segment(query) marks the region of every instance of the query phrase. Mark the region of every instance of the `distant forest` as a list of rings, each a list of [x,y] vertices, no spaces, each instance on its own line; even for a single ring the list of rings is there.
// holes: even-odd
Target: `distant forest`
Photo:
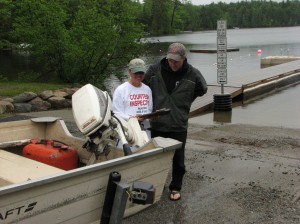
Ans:
[[[189,1],[169,0],[144,0],[144,4],[135,3],[139,5],[139,10],[137,14],[137,21],[144,24],[145,31],[153,35],[161,35],[185,31],[216,30],[216,21],[222,18],[226,20],[228,28],[235,28],[233,27],[246,28],[275,27],[296,26],[300,26],[300,4],[299,0],[290,0],[279,2],[275,2],[268,0],[242,0],[237,3],[224,3],[220,2],[216,4],[202,5],[198,6],[192,5]]]

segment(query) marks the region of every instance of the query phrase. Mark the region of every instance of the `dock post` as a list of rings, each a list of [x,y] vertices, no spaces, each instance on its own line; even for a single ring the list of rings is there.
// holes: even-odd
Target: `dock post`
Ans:
[[[225,93],[223,94],[214,94],[214,110],[217,111],[231,111],[232,109],[232,99],[230,94],[229,93]]]
[[[222,19],[217,21],[217,69],[217,76],[218,84],[221,84],[221,94],[214,94],[214,110],[217,111],[227,111],[231,110],[231,103],[232,105],[231,95],[227,93],[224,93],[224,84],[227,84],[227,30],[227,21]]]

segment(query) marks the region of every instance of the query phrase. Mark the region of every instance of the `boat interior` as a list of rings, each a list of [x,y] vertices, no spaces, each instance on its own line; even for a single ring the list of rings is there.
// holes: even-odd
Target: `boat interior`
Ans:
[[[31,139],[51,139],[73,147],[77,151],[78,157],[78,161],[77,168],[101,162],[110,160],[124,156],[122,149],[112,148],[104,154],[99,155],[99,157],[95,159],[95,154],[88,151],[82,147],[86,139],[75,137],[71,134],[67,128],[64,121],[58,118],[46,117],[26,120],[9,122],[0,122],[0,187],[12,184],[20,183],[26,181],[35,179],[68,171],[55,166],[46,164],[23,156],[22,153],[24,147],[30,143]],[[142,152],[157,147],[153,141],[150,141],[137,152],[136,153]]]

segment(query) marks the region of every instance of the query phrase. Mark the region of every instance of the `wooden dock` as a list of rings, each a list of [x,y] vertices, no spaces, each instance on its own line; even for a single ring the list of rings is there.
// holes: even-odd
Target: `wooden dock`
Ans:
[[[200,50],[195,49],[191,49],[190,52],[193,53],[217,53],[217,49],[198,49]],[[227,52],[239,51],[239,48],[227,48]]]
[[[295,60],[299,60],[300,58],[299,56],[269,56],[261,59],[261,68],[264,68],[280,64],[290,62]]]
[[[246,74],[241,75],[237,74],[231,77],[228,83],[224,85],[224,93],[230,93],[232,98],[233,98],[243,94],[243,96],[252,97],[262,94],[277,88],[280,86],[292,84],[300,81],[300,60],[296,60],[291,62],[290,62],[266,68],[253,72],[249,72],[245,71]],[[192,116],[213,108],[214,98],[214,94],[221,94],[221,85],[216,82],[213,83],[208,83],[208,91],[204,96],[196,98],[191,107],[190,114]]]

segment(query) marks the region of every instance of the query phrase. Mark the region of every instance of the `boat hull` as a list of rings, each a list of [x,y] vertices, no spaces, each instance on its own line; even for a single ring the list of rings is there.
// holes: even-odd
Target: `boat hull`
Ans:
[[[176,148],[180,147],[181,143],[172,139],[155,138],[138,153],[128,156],[124,156],[105,161],[68,171],[61,170],[56,170],[54,174],[18,183],[15,183],[0,187],[0,217],[1,223],[20,223],[24,224],[41,223],[47,221],[47,223],[92,223],[100,219],[102,211],[109,176],[111,172],[117,172],[121,174],[121,181],[125,182],[131,186],[134,181],[141,181],[153,184],[156,189],[155,202],[160,200],[171,164],[172,157]],[[132,215],[146,208],[148,206],[133,204],[127,200],[125,216]],[[0,124],[0,135],[2,129]],[[55,121],[56,124],[62,121]],[[37,136],[40,137],[50,137],[48,136]]]

